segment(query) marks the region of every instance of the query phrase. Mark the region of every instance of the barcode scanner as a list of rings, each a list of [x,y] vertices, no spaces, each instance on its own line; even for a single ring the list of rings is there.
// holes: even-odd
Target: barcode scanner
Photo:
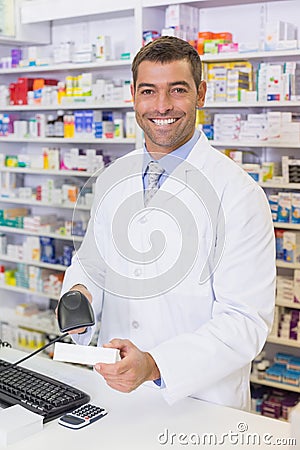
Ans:
[[[95,323],[94,313],[90,303],[85,295],[80,292],[81,291],[73,290],[65,293],[61,298],[58,304],[57,314],[58,324],[60,331],[64,333],[78,328],[85,328],[94,325]]]
[[[63,339],[68,336],[68,331],[75,329],[91,326],[95,324],[94,312],[86,296],[79,291],[74,290],[65,293],[61,298],[58,304],[58,308],[57,313],[59,329],[63,334],[57,337],[35,351],[11,364],[0,369],[0,373],[8,370],[13,367],[18,365],[42,351],[54,343]]]

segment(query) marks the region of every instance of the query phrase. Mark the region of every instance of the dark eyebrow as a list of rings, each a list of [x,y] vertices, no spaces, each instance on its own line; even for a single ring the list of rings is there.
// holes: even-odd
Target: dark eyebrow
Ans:
[[[174,82],[168,83],[170,87],[176,86],[178,85],[182,85],[188,88],[190,88],[190,84],[183,80],[179,80]],[[152,83],[147,83],[143,82],[145,83],[139,83],[137,87],[139,89],[144,87],[151,88],[155,88],[156,85]]]

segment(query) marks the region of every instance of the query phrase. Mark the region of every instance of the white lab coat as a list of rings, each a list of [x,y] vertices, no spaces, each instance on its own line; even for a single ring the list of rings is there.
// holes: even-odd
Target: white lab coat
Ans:
[[[180,164],[162,186],[148,206],[158,207],[145,214],[141,169],[143,157],[143,149],[132,152],[114,163],[98,178],[95,199],[87,232],[80,249],[66,272],[62,293],[78,282],[86,285],[93,295],[93,307],[101,324],[98,344],[101,345],[113,338],[128,338],[141,349],[150,352],[156,362],[165,384],[162,394],[170,404],[187,396],[246,410],[249,406],[249,384],[250,362],[261,350],[266,340],[273,318],[275,291],[275,253],[274,236],[269,206],[262,189],[235,163],[212,147],[203,133],[184,163]],[[162,230],[167,243],[159,257],[149,263],[152,250],[149,235],[157,228]],[[77,338],[77,342],[88,344],[93,330]],[[128,249],[127,235],[133,254],[125,254]],[[120,215],[120,205],[126,206]]]

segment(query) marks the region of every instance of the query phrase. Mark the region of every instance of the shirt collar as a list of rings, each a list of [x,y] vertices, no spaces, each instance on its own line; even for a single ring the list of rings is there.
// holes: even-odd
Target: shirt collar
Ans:
[[[194,147],[200,136],[200,130],[195,129],[193,136],[190,140],[175,150],[159,159],[159,163],[164,170],[167,175],[171,174],[183,160],[186,160],[193,147]],[[155,159],[148,153],[145,143],[144,145],[144,149],[143,168],[142,172],[144,176],[146,171],[149,162]]]

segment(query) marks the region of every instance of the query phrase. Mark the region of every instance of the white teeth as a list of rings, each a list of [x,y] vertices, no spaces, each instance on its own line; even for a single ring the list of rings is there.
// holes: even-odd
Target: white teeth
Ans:
[[[169,118],[171,119],[152,119],[153,122],[157,125],[161,126],[174,123],[177,120],[175,119]]]

